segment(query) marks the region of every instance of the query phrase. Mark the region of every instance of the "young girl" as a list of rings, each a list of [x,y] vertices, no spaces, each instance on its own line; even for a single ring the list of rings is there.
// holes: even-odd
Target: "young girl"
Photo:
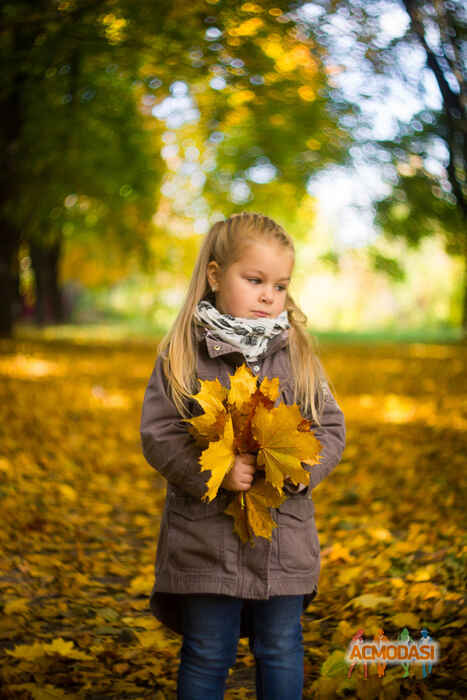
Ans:
[[[156,577],[149,604],[155,616],[183,637],[178,678],[178,698],[182,700],[211,700],[223,698],[228,669],[235,663],[239,636],[247,636],[256,662],[256,697],[267,700],[299,700],[303,690],[303,650],[301,614],[317,592],[320,564],[319,542],[315,522],[311,491],[339,463],[345,442],[344,416],[329,389],[329,384],[306,331],[306,318],[287,292],[294,264],[294,245],[287,232],[265,215],[243,212],[213,225],[201,247],[186,298],[170,332],[164,338],[145,394],[140,427],[145,459],[167,479],[167,495],[160,530],[155,569]],[[204,412],[190,396],[200,390],[199,380],[218,380],[228,388],[230,375],[243,363],[260,379],[279,377],[280,393],[276,403],[298,403],[303,415],[313,421],[313,431],[322,445],[320,463],[310,468],[310,486],[285,485],[289,495],[279,508],[270,510],[277,525],[270,540],[258,536],[254,546],[242,543],[233,529],[233,519],[223,512],[236,493],[248,491],[255,478],[255,454],[238,454],[215,499],[208,503],[202,500],[210,471],[200,471],[200,450],[182,419]]]

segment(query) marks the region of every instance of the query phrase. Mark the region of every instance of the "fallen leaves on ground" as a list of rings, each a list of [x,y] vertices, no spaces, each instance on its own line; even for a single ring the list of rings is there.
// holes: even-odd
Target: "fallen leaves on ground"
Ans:
[[[2,515],[0,566],[0,593],[3,613],[0,622],[0,682],[2,698],[19,700],[67,698],[94,699],[174,699],[180,638],[161,627],[148,610],[157,535],[165,493],[164,481],[142,458],[138,426],[144,391],[157,353],[153,345],[44,341],[32,337],[0,343],[0,511]],[[377,346],[323,346],[322,359],[336,387],[337,398],[347,417],[347,445],[341,464],[313,493],[323,561],[318,593],[303,617],[305,648],[305,698],[460,698],[465,640],[465,500],[464,481],[467,440],[465,369],[466,348],[454,345],[388,344]],[[415,640],[424,626],[440,646],[440,661],[423,680],[420,667],[412,666],[406,679],[400,666],[388,666],[382,679],[370,665],[366,681],[359,666],[348,679],[343,659],[349,640],[361,626],[369,639],[381,628],[389,639],[396,639],[404,626]],[[228,682],[227,698],[254,698],[253,661],[246,639],[240,640],[236,664]]]

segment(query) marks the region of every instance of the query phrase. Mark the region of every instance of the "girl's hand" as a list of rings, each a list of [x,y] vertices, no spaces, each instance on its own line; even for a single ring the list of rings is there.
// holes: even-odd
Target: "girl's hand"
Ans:
[[[236,492],[241,491],[248,491],[251,487],[256,467],[256,455],[251,453],[244,453],[242,454],[236,455],[234,465],[225,477],[221,485],[225,489]]]

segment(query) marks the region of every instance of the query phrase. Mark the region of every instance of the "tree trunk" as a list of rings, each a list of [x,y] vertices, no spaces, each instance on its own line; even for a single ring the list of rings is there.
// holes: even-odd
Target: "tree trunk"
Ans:
[[[466,113],[463,99],[464,85],[460,76],[457,78],[459,82],[459,91],[452,88],[447,77],[447,72],[434,51],[430,47],[425,35],[425,29],[418,10],[417,0],[403,0],[403,4],[410,18],[411,26],[425,52],[427,65],[436,80],[442,99],[447,130],[445,141],[449,154],[449,162],[447,168],[447,173],[458,208],[465,222],[467,218],[467,203],[465,197],[464,183],[467,161]],[[444,19],[448,25],[450,36],[456,36],[455,28],[448,23],[449,14],[445,14]],[[452,45],[447,48],[452,50]],[[445,55],[449,53],[445,49]]]
[[[464,342],[467,342],[467,238],[464,247],[464,273],[463,296],[463,302],[462,325],[462,337]]]
[[[61,245],[59,241],[47,246],[41,243],[29,243],[31,263],[34,274],[36,298],[35,317],[36,321],[40,326],[49,323],[62,323],[64,319],[64,311],[63,300],[58,279]]]
[[[59,280],[59,266],[61,255],[61,241],[57,241],[49,251],[48,256],[50,273],[49,280],[49,289],[50,301],[53,317],[56,323],[63,323],[65,319],[65,314],[62,290],[61,291]]]
[[[42,29],[35,26],[22,26],[18,24],[10,30],[6,30],[7,38],[11,45],[10,62],[14,56],[13,68],[9,70],[5,69],[5,73],[0,102],[0,151],[3,157],[2,166],[0,170],[0,331],[1,337],[11,337],[15,320],[20,311],[18,301],[18,256],[22,235],[19,225],[15,223],[14,216],[20,179],[18,175],[20,157],[19,153],[24,120],[23,98],[28,78],[25,57]]]
[[[17,166],[16,152],[18,139],[21,131],[20,89],[23,81],[19,76],[17,82],[12,86],[12,90],[0,103],[0,146],[3,152],[4,159],[0,173],[0,296],[1,300],[0,309],[0,337],[12,337],[14,321],[19,311],[15,307],[17,295],[17,275],[18,255],[21,238],[20,230],[15,224],[8,210],[8,206],[14,198],[18,179],[16,174]]]
[[[32,266],[35,279],[36,302],[35,315],[36,321],[40,326],[49,323],[62,323],[65,318],[65,312],[63,296],[59,286],[59,266],[62,249],[62,242],[60,237],[51,244],[46,242],[48,236],[42,236],[44,238],[31,241],[29,246]],[[69,62],[70,66],[69,96],[71,96],[69,112],[69,124],[66,141],[64,145],[64,153],[72,148],[75,126],[74,121],[81,66],[81,54],[79,46],[75,46],[71,51]]]
[[[465,176],[467,168],[467,145],[466,116],[464,96],[465,91],[464,74],[461,69],[457,75],[453,67],[456,61],[462,62],[456,54],[457,43],[456,26],[450,20],[449,10],[440,5],[440,11],[443,15],[447,30],[448,44],[443,47],[444,53],[444,65],[429,44],[426,35],[417,0],[401,0],[410,18],[411,27],[425,52],[427,64],[437,82],[443,102],[443,111],[446,122],[446,134],[444,139],[449,153],[449,160],[447,166],[448,177],[457,206],[464,224],[467,224],[467,202],[465,196]],[[463,231],[464,273],[462,318],[462,329],[463,339],[467,339],[467,240]],[[452,88],[447,76],[446,63],[456,76],[458,83],[458,90]]]
[[[0,236],[1,240],[0,251],[0,337],[11,337],[13,333],[14,322],[20,311],[17,295],[17,276],[18,254],[20,239],[19,231],[12,224],[2,217],[0,220]]]

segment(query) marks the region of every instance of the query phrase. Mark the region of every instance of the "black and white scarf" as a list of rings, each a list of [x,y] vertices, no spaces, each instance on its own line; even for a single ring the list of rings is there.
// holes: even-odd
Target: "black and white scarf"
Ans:
[[[220,313],[210,302],[205,299],[199,302],[194,312],[194,318],[202,325],[213,331],[215,337],[238,348],[248,360],[254,360],[265,351],[270,339],[289,327],[288,314],[286,309],[275,318],[264,318],[248,319]]]

